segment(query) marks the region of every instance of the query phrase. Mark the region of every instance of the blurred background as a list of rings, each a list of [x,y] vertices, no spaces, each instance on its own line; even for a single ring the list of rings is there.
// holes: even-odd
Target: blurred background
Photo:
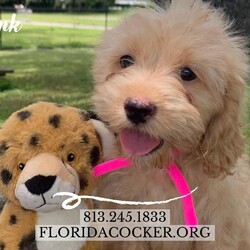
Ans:
[[[13,13],[17,15],[16,18],[23,23],[23,28],[17,33],[0,31],[0,125],[13,112],[31,103],[41,100],[56,102],[83,108],[91,109],[89,99],[93,87],[91,73],[91,66],[95,47],[98,43],[103,32],[117,25],[122,18],[137,8],[144,8],[156,4],[162,7],[166,6],[166,0],[51,0],[0,0],[0,28],[4,26],[4,21],[11,19]],[[246,36],[250,36],[250,0],[212,0],[213,5],[223,7],[230,18],[235,18],[235,30]],[[246,123],[245,132],[250,142],[250,90],[248,85],[246,97],[247,102]],[[250,146],[248,150],[250,155]]]

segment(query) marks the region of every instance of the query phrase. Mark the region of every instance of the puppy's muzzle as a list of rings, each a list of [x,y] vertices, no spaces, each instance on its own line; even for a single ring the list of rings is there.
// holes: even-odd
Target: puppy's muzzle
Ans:
[[[156,105],[143,99],[127,98],[125,101],[124,105],[124,109],[127,117],[129,121],[136,125],[140,124],[141,123],[145,123],[155,115],[157,111],[157,109]]]

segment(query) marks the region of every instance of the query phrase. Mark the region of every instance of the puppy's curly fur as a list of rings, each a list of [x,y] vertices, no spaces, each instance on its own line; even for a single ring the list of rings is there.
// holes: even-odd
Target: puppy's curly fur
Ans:
[[[93,73],[96,84],[93,99],[95,110],[101,118],[108,123],[112,131],[119,135],[122,130],[127,128],[142,132],[163,142],[162,146],[150,154],[142,156],[131,156],[121,148],[121,154],[131,158],[136,166],[106,176],[100,188],[101,195],[116,198],[130,200],[163,200],[177,195],[176,190],[162,169],[156,168],[167,164],[173,158],[183,172],[192,188],[199,186],[198,191],[193,194],[200,224],[213,224],[216,229],[216,242],[178,242],[124,243],[118,245],[112,244],[113,249],[160,249],[183,250],[194,249],[241,250],[250,249],[250,227],[248,222],[250,218],[250,193],[249,183],[250,179],[249,160],[244,155],[244,140],[241,132],[242,103],[245,83],[248,72],[248,58],[244,39],[233,33],[231,25],[222,12],[199,0],[175,0],[167,10],[145,10],[129,16],[117,27],[105,33],[94,62]],[[134,125],[127,117],[123,106],[127,98],[142,99],[154,104],[157,108],[157,113],[145,123]],[[173,202],[167,207],[171,209],[171,224],[183,224],[180,202]],[[189,67],[197,77],[191,81],[183,81],[180,76],[180,70]],[[133,65],[126,68],[121,67],[120,58],[127,54],[134,59]],[[176,148],[180,153],[174,158],[173,152]]]

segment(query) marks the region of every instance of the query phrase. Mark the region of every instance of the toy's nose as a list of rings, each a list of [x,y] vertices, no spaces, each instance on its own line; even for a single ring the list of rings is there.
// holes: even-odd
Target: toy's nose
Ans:
[[[135,124],[144,123],[148,120],[156,113],[157,107],[152,103],[145,101],[144,101],[137,99],[131,98],[127,98],[125,101],[124,106],[125,112],[127,117],[131,122]]]
[[[47,176],[37,175],[33,177],[25,182],[25,185],[29,191],[30,192],[33,194],[38,195],[46,193],[53,185],[56,179],[56,176]]]

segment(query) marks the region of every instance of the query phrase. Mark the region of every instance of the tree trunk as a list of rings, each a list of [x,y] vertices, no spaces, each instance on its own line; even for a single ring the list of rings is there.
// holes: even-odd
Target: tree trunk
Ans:
[[[81,8],[82,0],[76,0],[76,5],[78,10],[82,9]]]
[[[30,0],[25,0],[25,5],[24,3],[25,8],[27,8],[30,2]]]
[[[56,9],[60,6],[61,2],[60,0],[55,0],[54,3],[54,4],[53,8]]]

